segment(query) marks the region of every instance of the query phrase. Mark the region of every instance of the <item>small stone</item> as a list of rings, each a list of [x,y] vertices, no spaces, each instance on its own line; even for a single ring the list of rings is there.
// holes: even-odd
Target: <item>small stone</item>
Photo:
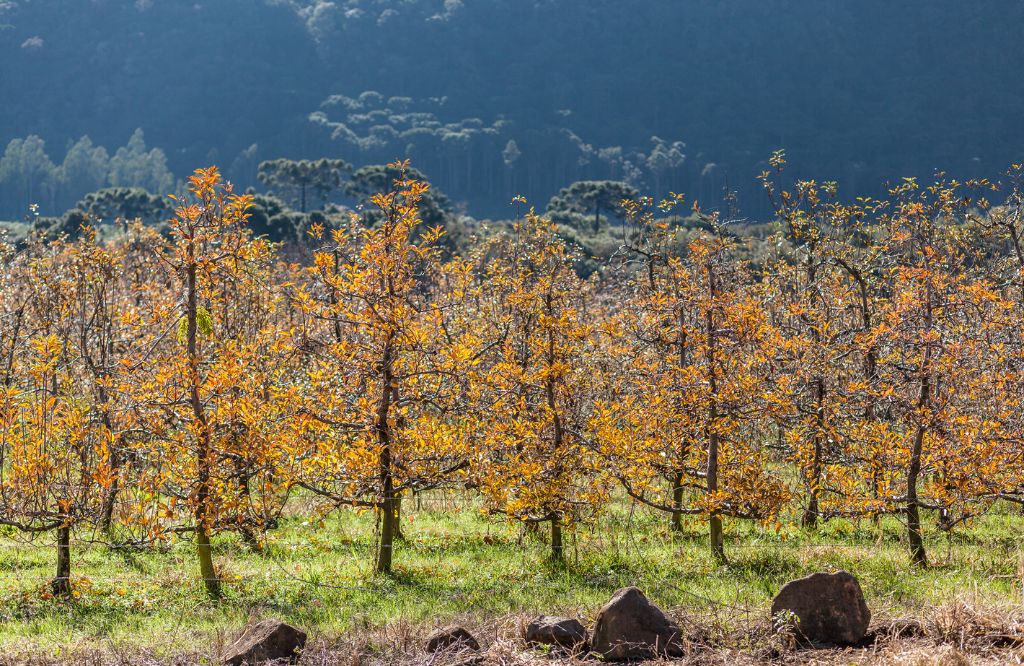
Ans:
[[[305,644],[307,637],[305,633],[279,620],[273,619],[265,619],[247,628],[243,633],[228,649],[223,663],[227,666],[253,666],[282,660],[295,664]]]
[[[673,622],[636,587],[619,589],[599,613],[592,637],[592,650],[608,661],[621,661],[684,656],[680,628]]]
[[[467,649],[475,651],[480,649],[479,643],[468,631],[461,627],[453,626],[443,628],[436,630],[428,637],[426,648],[428,652],[433,653],[448,649],[457,650],[462,650]]]
[[[550,645],[575,650],[585,646],[588,638],[587,630],[578,620],[570,618],[549,616],[542,615],[531,621],[526,630],[526,642],[531,645]]]
[[[812,643],[842,645],[853,645],[862,641],[866,636],[871,616],[857,579],[848,572],[841,571],[835,574],[817,573],[787,583],[779,592],[773,601],[771,608],[772,617],[777,626],[787,621],[790,614],[796,617],[795,626],[798,636]]]

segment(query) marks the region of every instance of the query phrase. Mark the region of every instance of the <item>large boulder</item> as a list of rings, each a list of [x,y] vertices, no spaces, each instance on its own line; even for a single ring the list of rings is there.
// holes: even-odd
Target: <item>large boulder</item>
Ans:
[[[679,657],[684,655],[680,628],[674,623],[635,586],[618,590],[599,613],[592,636],[591,649],[608,661],[622,661],[647,659],[659,657]]]
[[[527,626],[525,638],[527,643],[531,645],[546,645],[559,647],[571,650],[580,650],[586,646],[588,637],[586,628],[576,619],[541,615],[532,621]]]
[[[480,649],[479,643],[468,631],[461,627],[453,626],[435,630],[427,639],[426,650],[432,654],[444,650],[471,650],[476,651]]]
[[[865,638],[871,617],[860,586],[856,578],[848,572],[842,571],[834,574],[818,573],[787,583],[773,600],[771,611],[776,626],[794,619],[798,636],[813,643],[843,645],[857,644]]]
[[[255,666],[269,662],[282,661],[293,663],[297,661],[306,642],[307,637],[305,633],[279,620],[273,619],[265,619],[247,628],[239,638],[228,648],[224,662],[226,666]]]

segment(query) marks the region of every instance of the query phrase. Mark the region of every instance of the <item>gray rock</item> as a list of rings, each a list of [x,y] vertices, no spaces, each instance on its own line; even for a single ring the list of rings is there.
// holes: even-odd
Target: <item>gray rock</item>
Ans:
[[[588,637],[586,628],[576,619],[542,615],[531,621],[526,630],[526,643],[533,645],[547,645],[556,646],[572,650],[580,649],[586,646]]]
[[[774,599],[771,608],[772,617],[777,625],[789,620],[789,614],[796,615],[795,629],[800,637],[813,643],[843,645],[858,644],[866,635],[871,617],[860,586],[856,578],[848,572],[842,571],[835,574],[818,573],[787,583]]]
[[[426,648],[428,652],[433,653],[448,649],[457,650],[469,649],[475,651],[480,649],[479,643],[468,631],[461,627],[454,626],[443,628],[436,630],[428,637]]]
[[[273,619],[265,619],[247,628],[243,633],[228,649],[223,663],[227,666],[253,666],[278,661],[296,662],[306,642],[307,637],[305,633],[279,620]]]
[[[593,632],[591,649],[608,661],[621,661],[684,656],[680,628],[673,622],[635,586],[618,590],[600,612]]]

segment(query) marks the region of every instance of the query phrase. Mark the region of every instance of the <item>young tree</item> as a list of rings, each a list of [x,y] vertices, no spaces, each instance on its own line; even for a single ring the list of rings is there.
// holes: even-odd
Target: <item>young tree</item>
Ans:
[[[151,306],[149,328],[162,332],[152,348],[137,358],[132,379],[137,401],[145,412],[153,469],[164,495],[172,499],[167,512],[174,516],[179,501],[187,511],[195,537],[201,576],[210,596],[220,595],[220,581],[213,563],[210,538],[213,531],[236,526],[234,520],[223,520],[236,515],[240,488],[238,477],[246,471],[237,464],[237,438],[233,429],[238,421],[237,410],[246,408],[242,394],[253,387],[245,373],[251,369],[245,362],[248,341],[226,337],[223,327],[236,304],[230,301],[238,283],[253,280],[252,274],[268,262],[271,248],[264,240],[252,240],[244,226],[251,197],[234,194],[229,184],[223,183],[216,167],[197,170],[189,180],[190,199],[180,202],[171,221],[173,242],[166,260],[177,283],[166,299]]]
[[[682,515],[703,515],[708,517],[711,551],[718,560],[725,561],[723,516],[765,520],[775,516],[790,496],[784,483],[770,472],[764,444],[771,426],[787,408],[790,384],[779,371],[774,354],[782,339],[771,324],[748,275],[731,255],[731,243],[714,216],[706,216],[713,233],[692,239],[683,255],[677,249],[676,230],[651,214],[649,199],[627,204],[627,214],[634,228],[629,245],[637,264],[631,265],[620,312],[608,326],[614,356],[624,360],[613,376],[610,396],[598,402],[592,424],[598,446],[607,465],[633,499],[671,514],[673,529],[680,529]],[[660,204],[666,211],[678,204],[678,199]]]
[[[864,453],[882,473],[879,509],[905,516],[911,559],[915,565],[927,566],[921,509],[938,509],[948,524],[966,518],[977,481],[1005,460],[1000,431],[1005,419],[1005,403],[997,399],[1004,374],[998,371],[1008,307],[988,280],[968,268],[978,260],[964,240],[964,217],[971,204],[962,184],[941,178],[926,188],[909,178],[892,190],[892,206],[880,216],[884,253],[878,274],[885,280],[882,309],[871,333],[871,345],[878,350],[878,379],[873,389],[887,418],[869,424]],[[957,509],[966,513],[959,520],[951,515]]]
[[[103,411],[107,405],[96,402],[90,388],[95,386],[82,362],[82,353],[91,335],[84,330],[84,310],[96,304],[83,292],[81,282],[103,281],[104,277],[100,264],[110,265],[107,257],[94,264],[82,260],[92,249],[58,242],[48,246],[37,240],[8,265],[3,283],[4,307],[0,320],[6,362],[0,392],[0,522],[30,535],[56,532],[56,574],[51,586],[54,595],[71,594],[71,537],[74,529],[101,521],[101,499],[111,480],[110,460],[112,432],[109,421],[91,418],[94,411]]]
[[[380,213],[380,224],[367,229],[354,216],[349,225],[333,232],[327,245],[315,253],[311,284],[295,295],[296,306],[309,321],[326,323],[327,330],[309,326],[311,352],[302,382],[311,388],[305,399],[306,438],[311,448],[305,455],[301,484],[333,505],[373,509],[380,516],[380,536],[374,566],[378,573],[391,573],[401,498],[409,491],[439,486],[466,468],[459,448],[458,423],[445,418],[457,389],[459,374],[451,365],[467,362],[470,345],[447,327],[451,312],[432,298],[431,281],[440,269],[438,244],[442,231],[441,227],[422,229],[418,206],[429,189],[426,183],[406,177],[408,163],[388,165],[398,174],[394,190],[373,196],[372,203]],[[464,288],[450,289],[448,297],[461,298]]]
[[[838,203],[836,182],[797,181],[792,190],[783,189],[779,182],[786,159],[780,150],[769,161],[774,170],[761,173],[761,179],[781,226],[781,257],[766,271],[767,301],[773,311],[774,322],[784,334],[787,375],[797,380],[791,413],[785,420],[785,440],[801,473],[806,499],[801,524],[812,529],[823,514],[823,493],[842,493],[827,472],[848,461],[856,444],[848,440],[852,424],[868,414],[859,410],[858,388],[873,380],[874,369],[862,371],[857,362],[860,358],[856,337],[870,326],[870,305],[862,274],[855,268],[857,251],[847,237],[863,212],[857,207]],[[874,366],[868,351],[868,365]]]
[[[513,237],[497,241],[484,268],[487,309],[481,315],[492,347],[474,393],[474,420],[485,455],[474,458],[473,475],[491,512],[529,523],[549,523],[551,532],[551,558],[559,562],[564,556],[563,528],[593,516],[605,502],[606,487],[588,445],[587,424],[592,397],[593,329],[588,310],[592,285],[579,279],[574,270],[575,254],[558,236],[553,224],[532,213],[515,226]]]

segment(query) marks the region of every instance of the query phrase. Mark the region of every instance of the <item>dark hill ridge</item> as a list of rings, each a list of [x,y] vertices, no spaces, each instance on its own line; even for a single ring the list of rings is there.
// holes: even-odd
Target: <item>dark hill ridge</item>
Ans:
[[[51,159],[59,162],[67,143],[85,135],[112,151],[141,126],[149,144],[163,148],[174,173],[185,174],[198,164],[217,162],[227,167],[254,143],[258,147],[247,159],[332,156],[358,163],[380,162],[408,152],[442,188],[477,214],[499,214],[514,191],[540,203],[570,181],[585,178],[626,178],[647,191],[678,189],[713,200],[727,184],[740,191],[742,207],[753,216],[767,212],[754,178],[771,150],[783,146],[803,172],[840,180],[846,190],[876,191],[884,180],[907,174],[927,175],[939,164],[962,176],[999,172],[1024,147],[1024,86],[1017,75],[1024,65],[1017,33],[1024,20],[1024,3],[1014,0],[983,3],[814,0],[752,0],[653,2],[642,0],[336,0],[259,2],[254,0],[95,0],[65,4],[48,0],[0,1],[0,144],[35,133],[46,140]],[[336,139],[309,118],[332,94],[356,98],[365,91],[414,100],[412,107],[460,130],[415,141],[393,136],[388,117],[376,128],[383,140],[368,150]],[[669,146],[685,142],[685,162],[664,166],[652,136]],[[479,121],[477,133],[460,134],[465,120]],[[443,100],[442,109],[426,108],[431,100]]]

